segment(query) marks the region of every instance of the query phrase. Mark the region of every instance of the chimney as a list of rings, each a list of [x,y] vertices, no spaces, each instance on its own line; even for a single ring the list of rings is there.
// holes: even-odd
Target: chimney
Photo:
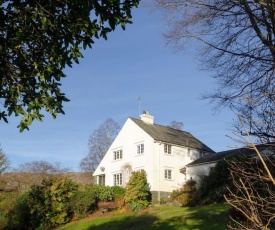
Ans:
[[[154,124],[154,117],[149,114],[149,111],[144,111],[142,115],[140,117],[142,121],[148,124]]]

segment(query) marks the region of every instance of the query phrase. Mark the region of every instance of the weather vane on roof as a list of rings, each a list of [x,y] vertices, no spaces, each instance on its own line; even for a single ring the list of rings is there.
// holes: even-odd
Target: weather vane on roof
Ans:
[[[139,117],[141,114],[141,99],[139,95],[137,98],[139,109]]]

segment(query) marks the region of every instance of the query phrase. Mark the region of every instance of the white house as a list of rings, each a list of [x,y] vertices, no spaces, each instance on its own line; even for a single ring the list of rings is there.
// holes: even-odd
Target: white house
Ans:
[[[97,168],[93,174],[96,179],[97,184],[102,184],[110,186],[116,185],[125,186],[129,180],[132,171],[145,170],[147,174],[147,179],[154,199],[166,198],[174,190],[182,186],[188,178],[184,169],[187,164],[201,157],[215,152],[188,132],[183,131],[160,125],[154,124],[154,117],[145,112],[141,115],[141,119],[128,118],[122,128]]]

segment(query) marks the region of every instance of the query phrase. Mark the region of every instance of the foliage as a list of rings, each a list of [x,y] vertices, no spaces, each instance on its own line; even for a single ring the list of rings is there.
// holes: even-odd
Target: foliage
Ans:
[[[69,203],[74,194],[77,190],[78,185],[66,178],[54,178],[43,181],[41,186],[33,186],[30,191],[30,204],[32,219],[32,224],[34,228],[47,228],[52,227],[63,224],[69,222],[72,216],[72,211],[70,210]]]
[[[94,172],[108,150],[118,133],[120,129],[120,126],[111,118],[107,118],[105,122],[101,124],[99,128],[93,132],[90,136],[88,144],[89,148],[89,154],[81,160],[80,164],[80,168],[85,172]]]
[[[94,194],[92,194],[90,190],[85,188],[80,190],[79,190],[74,193],[70,200],[70,206],[71,210],[74,214],[76,217],[81,218],[85,217],[89,214],[93,212],[96,208],[96,202]]]
[[[7,168],[9,167],[10,163],[10,162],[7,157],[0,145],[0,175],[4,173]]]
[[[63,102],[69,101],[60,89],[60,82],[62,78],[67,77],[63,71],[66,66],[72,67],[73,61],[79,64],[79,58],[83,57],[81,50],[83,46],[85,50],[87,46],[91,48],[96,38],[102,37],[107,40],[107,35],[119,25],[124,29],[126,24],[131,22],[131,9],[138,6],[140,0],[116,0],[112,1],[72,0],[62,0],[36,1],[32,0],[20,1],[10,0],[12,1],[0,1],[0,74],[1,78],[0,83],[0,99],[2,99],[3,108],[0,112],[0,118],[7,122],[7,117],[13,115],[22,117],[19,127],[21,131],[28,128],[34,120],[42,121],[43,115],[40,111],[45,111],[51,114],[54,118],[60,113],[64,113],[63,108]]]
[[[96,200],[99,201],[113,201],[114,199],[114,192],[112,188],[113,187],[108,186],[98,185],[93,185],[91,188],[92,191],[94,195]]]
[[[228,188],[232,189],[233,186],[231,177],[230,176],[229,166],[229,162],[233,159],[237,157],[238,156],[229,156],[222,160],[217,162],[217,164],[212,168],[210,170],[208,175],[200,175],[200,180],[197,193],[199,194],[200,200],[202,204],[209,204],[217,202],[221,202],[225,201],[223,196],[228,194]]]
[[[183,186],[181,189],[175,190],[172,193],[170,197],[171,201],[175,202],[179,202],[182,206],[188,206],[192,207],[198,204],[198,196],[196,193],[196,181],[192,180],[188,180]]]
[[[28,192],[21,194],[16,200],[13,205],[13,208],[9,211],[7,216],[8,220],[7,226],[4,228],[7,230],[11,229],[12,230],[26,230],[30,229],[31,223],[31,219],[32,219],[30,211],[29,203],[29,199],[30,199]]]
[[[19,193],[15,192],[10,192],[6,193],[0,193],[0,230],[2,225],[2,227],[3,227],[7,226],[8,220],[8,214],[13,208],[14,204],[16,201],[16,200],[20,195]]]
[[[125,204],[125,192],[126,192],[125,188],[118,186],[114,186],[112,187],[114,194],[114,200],[116,209],[121,209]]]
[[[175,121],[171,121],[173,122],[169,122],[171,123],[167,126],[178,130],[182,130],[184,125],[183,122]]]
[[[113,186],[112,188],[114,195],[115,198],[123,197],[124,196],[126,191],[125,188],[124,188],[120,186]]]
[[[139,210],[147,207],[149,204],[150,195],[149,190],[149,186],[147,182],[147,177],[146,173],[143,169],[142,171],[132,172],[132,174],[129,181],[126,186],[125,198],[125,202],[129,205],[130,209],[133,211]]]

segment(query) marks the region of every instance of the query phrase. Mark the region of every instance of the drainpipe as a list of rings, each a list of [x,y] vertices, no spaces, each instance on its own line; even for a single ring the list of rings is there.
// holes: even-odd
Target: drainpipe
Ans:
[[[161,172],[160,167],[160,147],[162,143],[160,140],[158,148],[158,201],[160,206],[160,170]]]

